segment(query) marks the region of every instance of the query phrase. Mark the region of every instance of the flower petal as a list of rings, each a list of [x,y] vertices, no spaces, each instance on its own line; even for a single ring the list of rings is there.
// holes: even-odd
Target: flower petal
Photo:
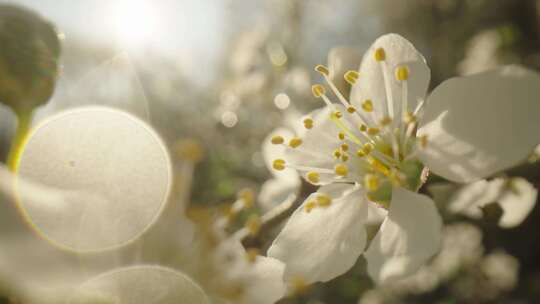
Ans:
[[[377,39],[364,55],[360,68],[360,78],[351,91],[351,100],[356,107],[360,107],[361,102],[367,99],[371,99],[375,106],[375,110],[381,113],[382,102],[387,102],[386,86],[383,73],[385,71],[388,77],[388,84],[391,89],[394,107],[397,111],[393,112],[391,108],[389,110],[391,115],[395,112],[397,117],[401,111],[401,100],[402,92],[401,85],[394,76],[396,68],[400,66],[406,66],[409,71],[409,76],[407,81],[408,93],[408,107],[411,112],[414,109],[419,99],[424,99],[426,95],[430,79],[430,70],[426,63],[424,58],[409,41],[397,34],[387,34]],[[384,61],[385,69],[383,70],[381,63],[376,61],[374,57],[374,52],[379,48],[384,48],[386,60]]]
[[[426,196],[409,191],[402,188],[394,188],[388,216],[381,226],[380,230],[365,253],[369,275],[377,282],[383,282],[398,279],[413,273],[424,263],[440,249],[442,223],[441,219],[432,200]]]
[[[364,224],[367,217],[367,209],[363,191],[355,188],[351,185],[338,184],[321,187],[318,192],[311,195],[305,201],[293,214],[268,251],[268,256],[281,260],[285,263],[285,281],[300,277],[308,283],[320,281],[328,281],[342,274],[351,268],[365,247],[366,241],[366,235]],[[316,207],[308,213],[306,204],[314,199],[317,195],[323,193],[328,195],[334,199],[328,207]]]
[[[344,74],[349,70],[355,70],[359,66],[361,59],[361,55],[356,49],[347,47],[336,47],[331,49],[328,55],[328,66],[330,75],[329,76],[332,81],[343,95],[347,96],[350,90],[351,86],[346,82],[344,78]]]
[[[500,227],[509,228],[514,227],[520,224],[525,219],[535,206],[538,192],[528,181],[522,178],[513,178],[510,182],[511,190],[506,192],[499,200],[499,204],[504,211],[499,223]]]
[[[243,296],[243,303],[272,304],[276,302],[286,294],[286,286],[283,280],[285,265],[280,261],[271,257],[258,256],[255,262],[247,274],[246,280],[248,285]]]
[[[435,89],[429,98],[418,134],[428,136],[427,148],[421,150],[420,157],[433,172],[447,179],[458,182],[468,182],[488,176],[512,166],[525,159],[540,141],[540,120],[535,116],[540,110],[540,77],[537,73],[518,66],[508,66],[496,70],[471,76],[448,80]]]
[[[262,152],[264,161],[268,169],[275,177],[287,180],[293,181],[298,179],[298,175],[296,171],[292,169],[287,168],[281,171],[274,170],[272,164],[275,159],[285,159],[285,152],[287,148],[283,145],[279,144],[273,144],[271,141],[274,136],[280,136],[287,140],[294,137],[294,133],[290,129],[284,128],[277,128],[271,132],[264,140],[262,146]]]
[[[292,180],[290,181],[286,179],[277,178],[273,178],[264,182],[259,193],[257,201],[259,205],[264,209],[262,210],[268,211],[274,207],[284,202],[295,198],[300,186],[300,179]]]

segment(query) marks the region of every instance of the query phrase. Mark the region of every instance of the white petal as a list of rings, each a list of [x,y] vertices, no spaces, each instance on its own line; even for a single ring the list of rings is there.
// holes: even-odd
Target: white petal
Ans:
[[[354,105],[359,107],[361,102],[367,99],[371,99],[375,105],[375,110],[381,113],[382,103],[387,101],[387,97],[381,64],[374,59],[374,53],[376,49],[381,48],[385,49],[386,57],[385,64],[394,103],[397,109],[401,109],[401,100],[402,92],[401,85],[395,78],[395,71],[398,66],[404,65],[408,67],[409,71],[409,79],[407,80],[408,92],[408,107],[410,111],[414,110],[417,103],[418,99],[424,99],[426,95],[430,79],[430,71],[423,57],[408,40],[396,34],[387,34],[377,39],[364,55],[360,68],[360,78],[353,88],[351,94],[351,99]],[[390,107],[390,114],[394,113]],[[401,111],[397,111],[396,115]]]
[[[476,219],[482,218],[483,214],[481,208],[490,203],[496,202],[504,189],[505,185],[505,179],[496,179],[491,181],[481,180],[464,186],[456,191],[450,198],[447,204],[447,210],[452,213],[460,213]]]
[[[69,304],[112,303],[135,304],[144,303],[153,304],[167,303],[190,304],[209,304],[208,300],[205,294],[201,288],[187,276],[177,271],[171,269],[155,266],[148,266],[138,266],[121,268],[102,274],[86,282],[79,287],[68,302]]]
[[[499,222],[500,227],[510,228],[519,225],[529,214],[535,205],[538,192],[529,182],[522,178],[515,178],[510,181],[512,188],[501,197],[498,202],[504,212]]]
[[[245,279],[247,287],[243,296],[243,303],[248,304],[254,303],[261,304],[274,304],[286,294],[286,285],[283,279],[285,266],[281,261],[270,257],[258,256],[255,262],[255,264],[251,265],[251,269],[249,270]]]
[[[274,170],[272,164],[275,159],[285,159],[286,146],[273,144],[272,145],[271,138],[278,135],[283,137],[286,141],[286,142],[295,136],[293,132],[289,129],[285,128],[277,128],[270,133],[264,140],[262,146],[262,152],[264,161],[268,169],[274,176],[291,181],[298,180],[298,175],[296,171],[292,169],[287,168],[284,170],[280,171]]]
[[[335,181],[336,175],[333,173],[334,165],[339,162],[335,159],[333,152],[340,147],[343,142],[339,139],[338,135],[342,130],[330,118],[333,109],[327,107],[315,110],[307,116],[314,120],[313,128],[305,132],[302,145],[297,148],[287,148],[285,160],[290,164],[300,166],[330,170],[332,173],[320,173],[320,181],[317,185],[325,185]],[[334,110],[340,111],[344,114],[344,118],[340,121],[352,131],[354,128],[352,123],[345,119],[347,116],[346,111],[342,105],[334,104]],[[350,170],[348,176],[343,180],[352,181],[361,179],[354,170]],[[351,157],[347,164],[351,168],[355,168],[360,160],[355,157]],[[302,175],[311,170],[299,170]]]
[[[440,249],[442,222],[433,201],[425,195],[418,194],[401,188],[393,188],[392,202],[386,219],[365,254],[369,276],[377,282],[383,282],[398,279],[411,274],[415,271]]]
[[[537,73],[518,66],[508,66],[496,70],[467,77],[450,79],[436,88],[429,98],[418,135],[428,135],[428,146],[421,150],[420,157],[433,172],[447,179],[458,182],[468,182],[488,176],[517,164],[528,156],[540,141],[540,121],[535,114],[540,112],[540,77]]]
[[[258,204],[262,207],[264,211],[269,211],[274,207],[284,202],[295,198],[300,186],[300,179],[291,180],[276,178],[272,178],[274,179],[267,180],[262,186],[257,199]]]
[[[349,70],[356,70],[360,63],[361,59],[361,55],[359,51],[353,48],[343,47],[336,47],[331,49],[328,55],[328,67],[330,75],[329,76],[332,81],[344,96],[347,96],[350,89],[350,85],[346,82],[344,78],[344,74]]]
[[[285,263],[285,281],[299,276],[308,283],[319,281],[328,281],[342,274],[352,267],[363,250],[366,243],[366,234],[364,226],[367,216],[367,209],[363,191],[350,185],[334,184],[319,189],[318,193],[324,193],[330,195],[333,199],[332,204],[327,208],[318,207],[308,212],[304,209],[307,201],[313,200],[317,193],[310,195],[307,199],[293,214],[268,251],[268,256],[278,259]]]
[[[168,199],[172,177],[172,172],[169,155],[161,139],[146,123],[124,112],[104,107],[86,107],[60,113],[42,123],[32,132],[23,149],[18,166],[19,175],[47,188],[54,189],[56,194],[53,200],[41,200],[35,195],[25,197],[30,191],[25,191],[26,184],[23,180],[18,184],[21,198],[19,202],[22,210],[39,233],[58,245],[79,251],[95,251],[119,246],[137,238],[153,224],[164,208]]]

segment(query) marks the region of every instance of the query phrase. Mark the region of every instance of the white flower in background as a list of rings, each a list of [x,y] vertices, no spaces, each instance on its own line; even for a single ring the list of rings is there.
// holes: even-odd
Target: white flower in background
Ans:
[[[236,291],[235,300],[231,303],[240,304],[273,304],[285,295],[286,287],[283,278],[284,270],[285,266],[282,262],[276,259],[259,255],[257,249],[251,249],[245,250],[241,243],[235,239],[229,239],[222,242],[214,254],[214,261],[217,265],[216,268],[220,270],[220,280],[219,284],[237,284],[240,289]]]
[[[307,283],[330,280],[348,270],[363,252],[367,261],[368,273],[377,282],[400,278],[413,272],[439,250],[441,238],[441,220],[432,200],[427,196],[416,193],[422,182],[424,167],[443,177],[456,182],[471,182],[505,169],[525,159],[540,140],[540,121],[533,116],[540,111],[540,76],[523,68],[512,66],[473,76],[448,80],[439,86],[426,98],[430,74],[424,58],[406,39],[390,33],[378,39],[363,57],[359,72],[350,71],[345,74],[345,79],[354,85],[349,101],[340,93],[329,78],[329,70],[321,65],[315,69],[322,74],[339,101],[333,104],[321,84],[313,86],[313,94],[325,101],[326,107],[315,111],[304,118],[305,135],[291,139],[276,135],[271,141],[288,146],[286,156],[273,161],[275,170],[295,169],[311,183],[323,186],[316,192],[309,196],[293,214],[268,251],[268,256],[282,260],[286,264],[285,278],[302,277]],[[373,205],[388,210],[387,215],[376,235],[369,245],[364,226],[369,210]]]
[[[484,215],[484,210],[489,204],[496,203],[502,210],[501,216],[498,223],[502,228],[511,228],[519,225],[527,217],[534,207],[536,202],[538,191],[526,179],[516,177],[511,179],[501,178],[496,178],[490,181],[484,180],[480,180],[460,187],[454,184],[442,183],[431,185],[428,190],[433,194],[434,200],[451,213],[455,213],[462,214],[475,219],[481,219]]]

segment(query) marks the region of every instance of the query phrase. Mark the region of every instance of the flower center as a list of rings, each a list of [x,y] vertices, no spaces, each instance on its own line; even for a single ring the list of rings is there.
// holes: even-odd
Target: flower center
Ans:
[[[374,51],[373,58],[380,67],[383,77],[386,99],[375,103],[370,99],[365,99],[355,106],[343,96],[329,77],[329,70],[323,65],[316,66],[315,70],[321,74],[341,104],[334,104],[326,94],[325,87],[319,84],[312,85],[312,92],[315,97],[321,98],[330,110],[329,118],[339,130],[336,136],[336,147],[329,156],[334,160],[334,168],[324,168],[301,166],[285,163],[283,159],[274,160],[274,168],[280,170],[289,167],[306,172],[305,178],[312,183],[319,184],[323,175],[331,178],[333,182],[350,182],[363,185],[369,199],[387,207],[391,198],[392,186],[400,186],[415,191],[420,187],[423,164],[416,158],[418,150],[427,145],[427,136],[416,137],[417,122],[422,113],[424,100],[419,100],[415,108],[411,109],[408,100],[408,81],[410,74],[409,68],[403,64],[394,68],[395,83],[399,86],[400,96],[393,96],[392,84],[384,50],[380,48]],[[348,71],[343,77],[353,87],[361,76],[355,71]],[[302,139],[293,137],[286,146],[290,149],[301,149]],[[304,119],[304,126],[308,131],[316,127],[313,118],[308,117]],[[275,144],[285,144],[285,139],[277,135],[271,140]],[[316,154],[320,152],[310,151]]]

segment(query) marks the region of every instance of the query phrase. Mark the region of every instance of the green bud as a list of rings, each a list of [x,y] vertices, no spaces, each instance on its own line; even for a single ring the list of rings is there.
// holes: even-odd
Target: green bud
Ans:
[[[38,106],[46,103],[53,94],[58,72],[58,64],[60,53],[60,43],[57,32],[53,25],[31,10],[10,4],[0,4],[0,102],[7,105],[16,113],[30,112]]]

